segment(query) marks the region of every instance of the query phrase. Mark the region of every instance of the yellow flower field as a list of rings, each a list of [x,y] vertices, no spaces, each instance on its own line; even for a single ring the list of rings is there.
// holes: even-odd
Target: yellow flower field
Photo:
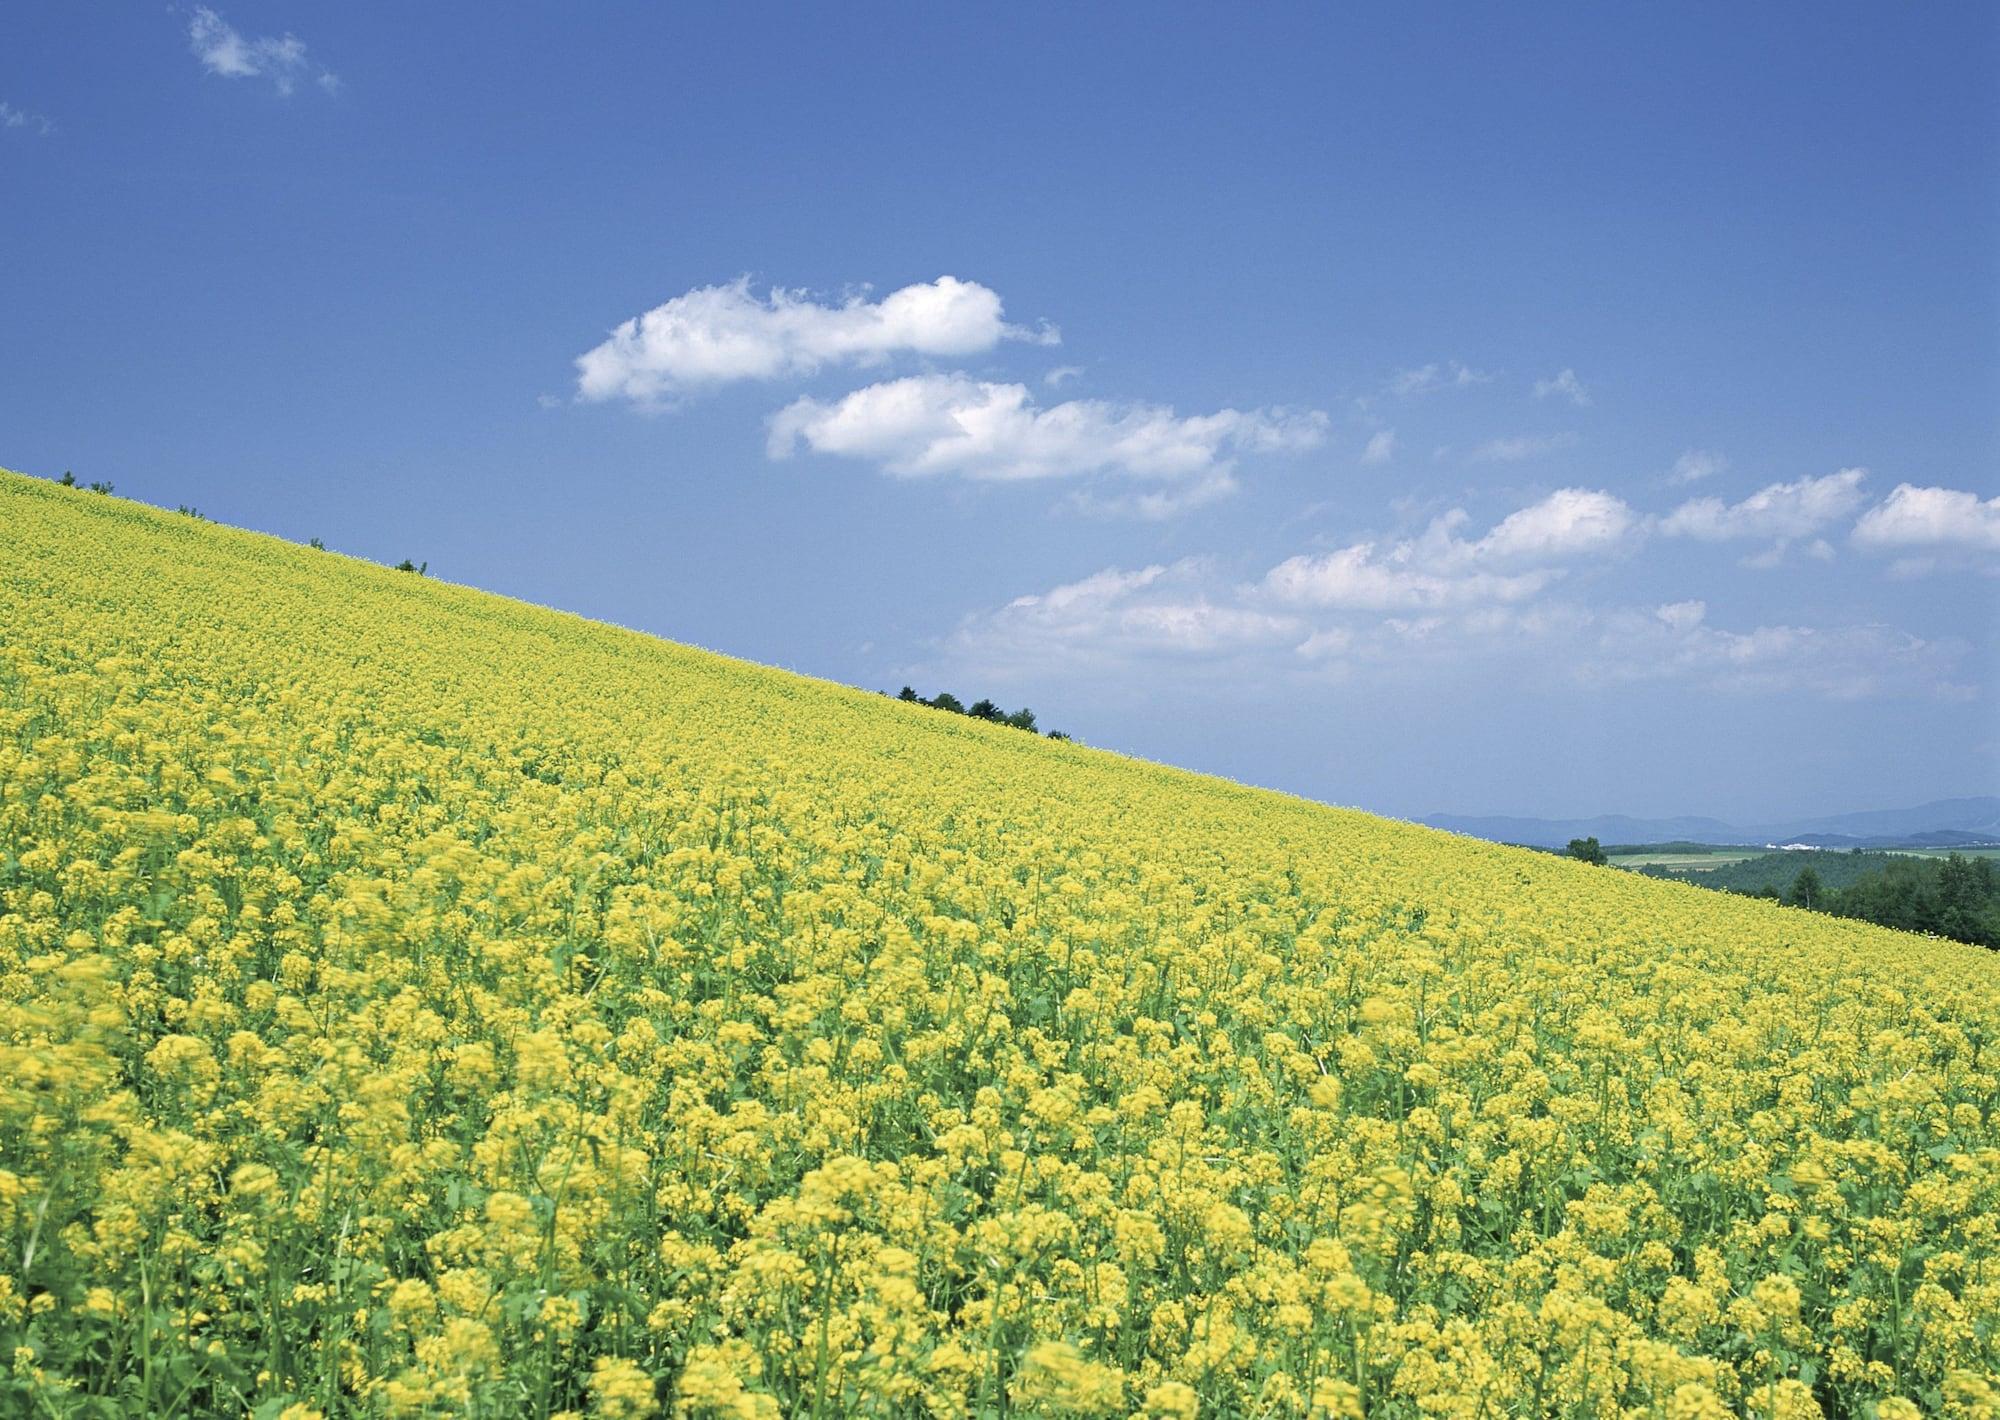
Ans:
[[[992,727],[98,495],[0,473],[0,1415],[373,1415],[1814,1416],[2000,1416],[2000,956],[1440,834]]]

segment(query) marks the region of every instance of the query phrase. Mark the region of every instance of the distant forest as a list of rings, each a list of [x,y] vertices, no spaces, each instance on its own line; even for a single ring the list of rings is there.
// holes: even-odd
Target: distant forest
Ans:
[[[927,699],[918,695],[912,687],[904,685],[896,698],[902,701],[1024,730],[1030,733],[1039,733],[1034,712],[1027,707],[1011,712],[1004,711],[993,700],[982,698],[967,706],[950,692],[941,690],[934,696]],[[1062,731],[1051,729],[1046,732],[1046,737],[1057,740],[1067,740],[1071,737]]]
[[[1794,906],[1918,933],[1927,933],[1990,948],[2000,948],[2000,871],[1993,860],[1952,854],[1943,859],[1858,851],[1776,852],[1726,866],[1698,871],[1646,867],[1636,871],[1740,894],[1778,900]]]

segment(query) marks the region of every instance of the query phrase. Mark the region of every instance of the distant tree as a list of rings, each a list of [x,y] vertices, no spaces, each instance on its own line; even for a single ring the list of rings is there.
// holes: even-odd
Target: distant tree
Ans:
[[[412,573],[420,576],[427,575],[428,562],[414,563],[406,558],[395,566],[394,570]]]
[[[1825,895],[1819,874],[1810,866],[1805,866],[1797,875],[1785,900],[1791,905],[1811,909],[1824,902]]]
[[[1604,865],[1608,863],[1608,859],[1596,836],[1571,839],[1567,848],[1568,856],[1593,865]]]
[[[1995,913],[1996,897],[2000,897],[2000,884],[1991,859],[1970,859],[1953,852],[1936,867],[1936,913],[1932,930],[1958,940],[1993,945],[2000,925]]]
[[[318,537],[314,537],[309,540],[308,546],[315,550],[325,550],[325,546],[322,540]]]
[[[114,485],[107,481],[92,481],[88,486],[89,491],[109,495],[114,491]]]
[[[68,487],[75,487],[77,483],[75,476],[72,471],[66,470],[59,481],[61,486]]]
[[[928,700],[920,697],[912,687],[904,685],[895,698],[903,702],[916,704],[1026,731],[1032,734],[1041,734],[1034,711],[1026,706],[1014,712],[1006,712],[992,699],[982,697],[968,707],[950,692],[941,690]],[[1069,736],[1059,731],[1049,731],[1049,738],[1068,740]]]

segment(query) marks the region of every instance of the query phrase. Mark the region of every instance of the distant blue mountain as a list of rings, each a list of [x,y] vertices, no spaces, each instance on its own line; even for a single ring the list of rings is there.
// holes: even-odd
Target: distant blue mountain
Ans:
[[[2000,796],[1980,796],[1936,801],[1908,809],[1866,811],[1764,824],[1735,825],[1709,817],[1642,818],[1616,814],[1572,819],[1434,814],[1420,821],[1428,826],[1496,841],[1560,848],[1574,838],[1595,837],[1602,843],[1646,843],[1680,841],[1720,845],[1739,844],[1808,843],[1823,847],[1939,846],[2000,841]]]

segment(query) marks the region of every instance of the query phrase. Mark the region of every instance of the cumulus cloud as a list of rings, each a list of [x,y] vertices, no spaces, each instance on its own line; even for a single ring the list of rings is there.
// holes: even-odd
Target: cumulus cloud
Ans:
[[[1373,434],[1369,439],[1360,457],[1360,463],[1371,465],[1386,464],[1393,459],[1397,443],[1396,435],[1393,429],[1383,429]]]
[[[0,100],[0,129],[25,131],[44,137],[52,135],[56,130],[53,121],[44,116],[19,109],[4,100]]]
[[[1529,435],[1502,437],[1489,440],[1475,448],[1468,457],[1473,462],[1520,462],[1572,446],[1576,441],[1576,435],[1570,431],[1545,435]]]
[[[1748,561],[1752,567],[1776,566],[1790,546],[1849,516],[1863,502],[1864,469],[1850,468],[1825,476],[1769,485],[1734,505],[1712,496],[1688,500],[1660,521],[1660,531],[1667,536],[1683,536],[1713,542],[1736,540],[1770,540],[1773,546]],[[1821,540],[1810,544],[1807,551],[1822,557],[1831,556],[1832,548]]]
[[[329,94],[338,90],[341,81],[331,72],[321,69],[315,77],[305,43],[289,33],[279,37],[245,37],[211,8],[199,5],[191,14],[188,35],[191,49],[208,72],[226,78],[267,78],[281,95],[290,95],[298,83],[309,78]]]
[[[1930,571],[1939,566],[1982,562],[1990,569],[2000,569],[1993,556],[2000,553],[2000,495],[1982,501],[1975,492],[1922,486],[1899,484],[1884,501],[1862,514],[1851,534],[1853,544],[1869,552],[1904,554],[1895,569],[1909,574]]]
[[[1163,486],[1152,503],[1136,502],[1123,510],[1162,515],[1230,491],[1234,455],[1308,449],[1322,442],[1328,422],[1324,413],[1226,409],[1207,415],[1179,416],[1168,406],[1080,399],[1041,408],[1025,385],[974,380],[963,374],[910,376],[861,388],[834,402],[802,397],[771,420],[768,448],[772,458],[784,458],[802,446],[815,453],[865,460],[898,477],[956,477],[993,482],[1110,475]]]
[[[1397,372],[1388,383],[1388,392],[1405,398],[1447,389],[1460,388],[1491,382],[1492,374],[1473,369],[1455,360],[1444,364],[1433,363]]]
[[[592,402],[622,398],[647,406],[727,382],[807,376],[829,366],[877,364],[899,354],[958,357],[990,350],[1006,339],[1053,345],[1061,338],[1052,325],[1026,329],[1005,322],[1000,295],[983,285],[946,275],[934,281],[909,285],[874,301],[859,293],[833,303],[816,300],[807,292],[774,288],[761,298],[752,292],[747,276],[726,285],[695,288],[617,326],[606,340],[576,359],[579,397]]]
[[[1703,480],[1727,470],[1730,462],[1722,454],[1709,450],[1689,449],[1680,455],[1668,474],[1668,481],[1675,484],[1685,484]]]
[[[1536,596],[1564,574],[1563,562],[1616,549],[1636,529],[1637,519],[1626,503],[1605,491],[1562,488],[1537,503],[1515,511],[1477,540],[1459,535],[1469,518],[1459,509],[1435,519],[1420,537],[1388,543],[1364,541],[1326,553],[1296,555],[1273,567],[1263,580],[1263,590],[1282,604],[1377,612],[1426,610],[1523,601]]]
[[[1553,377],[1535,381],[1534,394],[1538,400],[1556,396],[1564,398],[1579,407],[1589,407],[1592,402],[1590,395],[1573,369],[1565,368]]]
[[[1512,562],[1566,558],[1609,551],[1619,545],[1635,527],[1637,521],[1631,508],[1615,495],[1599,490],[1568,488],[1555,491],[1539,502],[1512,513],[1475,545],[1475,554],[1483,559]]]

